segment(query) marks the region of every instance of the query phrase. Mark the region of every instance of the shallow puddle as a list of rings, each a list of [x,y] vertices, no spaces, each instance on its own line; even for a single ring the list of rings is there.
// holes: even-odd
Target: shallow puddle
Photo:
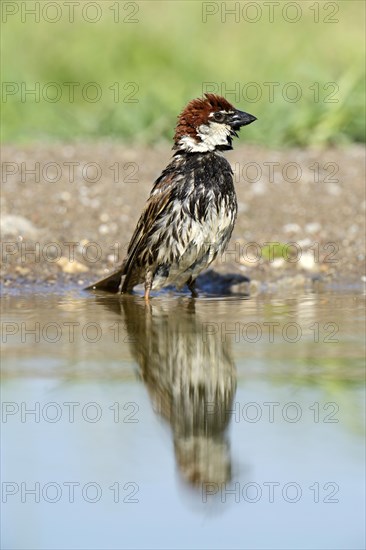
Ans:
[[[53,294],[49,290],[35,294],[3,296],[2,464],[3,536],[7,548],[81,549],[158,548],[359,549],[363,546],[364,484],[363,420],[364,416],[364,296],[358,292],[320,292],[307,294],[192,298],[169,295],[154,298],[147,307],[140,296],[117,297],[74,290]]]

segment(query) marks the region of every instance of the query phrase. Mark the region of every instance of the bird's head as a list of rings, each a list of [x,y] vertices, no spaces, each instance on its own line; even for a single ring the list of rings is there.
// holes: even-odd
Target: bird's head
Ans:
[[[256,120],[256,117],[245,112],[238,110],[224,98],[213,94],[205,94],[205,98],[192,100],[186,107],[179,116],[174,139],[174,149],[190,152],[207,152],[217,150],[227,150],[232,149],[232,139],[234,136],[238,137],[237,133],[241,127],[250,124]]]

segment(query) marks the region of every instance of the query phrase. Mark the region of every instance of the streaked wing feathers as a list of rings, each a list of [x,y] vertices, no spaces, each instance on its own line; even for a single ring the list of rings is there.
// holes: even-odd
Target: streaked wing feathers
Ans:
[[[134,285],[140,283],[144,273],[141,272],[141,266],[138,261],[140,254],[146,250],[146,242],[155,224],[158,217],[164,210],[170,200],[173,180],[173,174],[162,175],[156,182],[140,218],[134,233],[129,244],[127,256],[123,264],[123,272],[126,276],[122,288],[122,292],[126,292],[132,289]]]

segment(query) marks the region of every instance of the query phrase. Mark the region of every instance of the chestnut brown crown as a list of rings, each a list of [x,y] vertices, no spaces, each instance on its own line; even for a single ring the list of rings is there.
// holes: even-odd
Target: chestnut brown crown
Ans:
[[[204,98],[200,98],[190,101],[183,111],[178,117],[178,121],[174,138],[174,149],[181,149],[190,152],[206,152],[216,150],[232,149],[232,137],[237,135],[237,131],[243,126],[255,121],[256,117],[247,113],[238,110],[222,96],[206,93]]]

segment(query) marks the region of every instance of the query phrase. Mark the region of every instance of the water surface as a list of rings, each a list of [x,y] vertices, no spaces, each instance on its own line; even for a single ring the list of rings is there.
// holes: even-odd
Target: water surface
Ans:
[[[364,454],[363,439],[364,297],[357,291],[248,296],[204,297],[194,300],[187,296],[161,295],[146,306],[140,296],[118,297],[73,290],[55,293],[49,291],[3,296],[2,437],[3,546],[7,548],[78,549],[156,548],[363,549],[364,485]]]

